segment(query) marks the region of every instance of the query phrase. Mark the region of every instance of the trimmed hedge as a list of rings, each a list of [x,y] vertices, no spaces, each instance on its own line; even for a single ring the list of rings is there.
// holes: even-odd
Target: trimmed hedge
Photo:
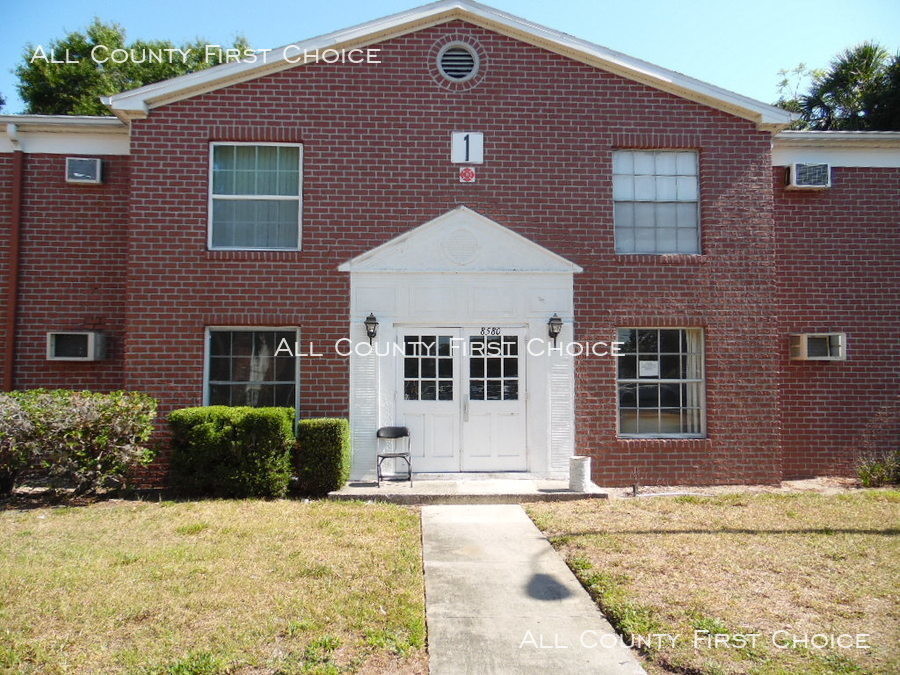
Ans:
[[[323,496],[331,491],[340,489],[347,481],[349,477],[351,460],[351,448],[349,422],[345,419],[339,418],[302,419],[298,425],[295,463],[298,479],[298,488],[301,493],[312,496]]]
[[[267,408],[210,406],[175,410],[169,416],[168,421],[173,432],[171,473],[173,488],[184,494],[196,496],[277,498],[286,495],[291,476],[291,450],[294,444],[293,426],[294,410],[290,408]]]
[[[0,394],[0,492],[10,492],[25,474],[42,480],[54,487],[72,487],[77,495],[92,492],[105,487],[126,487],[132,470],[151,461],[156,453],[145,445],[153,432],[153,421],[156,415],[156,401],[148,395],[136,392],[115,391],[108,394],[86,391],[36,389]]]

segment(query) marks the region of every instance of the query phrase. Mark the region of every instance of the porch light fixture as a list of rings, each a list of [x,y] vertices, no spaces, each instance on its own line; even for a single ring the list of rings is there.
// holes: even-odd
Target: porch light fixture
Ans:
[[[548,321],[548,335],[553,339],[554,347],[556,347],[557,338],[561,331],[563,323],[561,318],[555,313]]]
[[[374,338],[376,337],[379,324],[376,317],[375,317],[374,313],[370,313],[364,322],[366,329],[366,333],[371,345]]]

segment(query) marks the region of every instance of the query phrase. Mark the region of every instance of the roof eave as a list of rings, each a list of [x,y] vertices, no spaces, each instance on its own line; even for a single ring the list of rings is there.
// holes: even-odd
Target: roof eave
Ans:
[[[290,63],[284,58],[289,50],[301,53],[314,50],[359,48],[456,19],[463,20],[647,85],[754,122],[760,130],[778,131],[790,125],[794,117],[788,112],[724,89],[663,68],[469,0],[441,0],[434,3],[273,50],[265,64],[251,63],[247,61],[225,64],[111,96],[103,100],[118,116],[129,119],[145,118],[153,108],[300,65]]]
[[[0,115],[0,125],[15,124],[20,130],[28,132],[54,132],[104,134],[102,133],[116,134],[127,133],[127,126],[120,120],[115,117],[95,116],[61,115],[27,115]]]
[[[900,148],[900,131],[813,131],[792,130],[779,132],[772,141],[783,147],[836,147],[869,148]]]

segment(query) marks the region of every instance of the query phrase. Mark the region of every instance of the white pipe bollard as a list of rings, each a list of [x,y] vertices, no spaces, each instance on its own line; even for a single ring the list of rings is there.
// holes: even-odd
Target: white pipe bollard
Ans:
[[[590,465],[590,457],[584,456],[572,456],[570,460],[569,490],[573,492],[588,492],[592,488]]]

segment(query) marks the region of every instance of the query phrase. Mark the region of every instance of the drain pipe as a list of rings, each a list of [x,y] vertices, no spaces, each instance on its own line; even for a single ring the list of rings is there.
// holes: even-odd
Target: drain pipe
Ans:
[[[22,195],[24,164],[24,154],[19,140],[17,124],[9,122],[6,126],[6,133],[13,148],[13,163],[10,212],[10,234],[6,294],[5,339],[3,358],[3,374],[2,391],[12,391],[14,384],[15,339],[18,297],[20,236],[22,207]]]

